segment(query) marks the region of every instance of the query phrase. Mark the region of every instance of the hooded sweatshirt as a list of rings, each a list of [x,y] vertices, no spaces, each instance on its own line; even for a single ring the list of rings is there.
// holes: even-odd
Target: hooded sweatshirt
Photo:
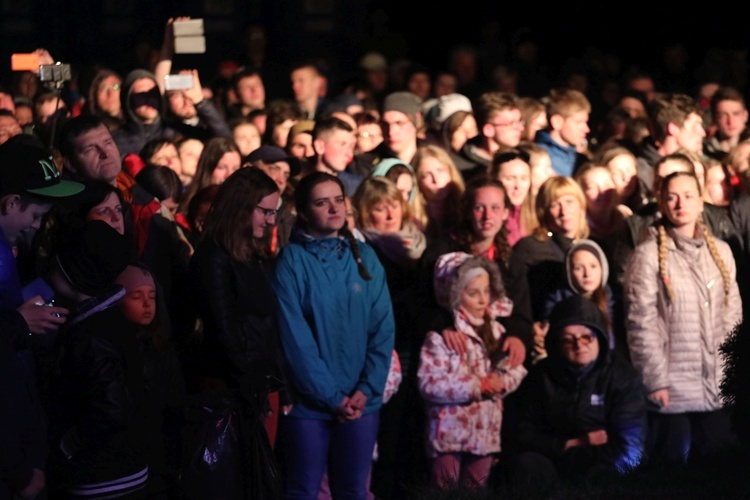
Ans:
[[[171,138],[177,135],[174,129],[166,125],[162,119],[164,112],[164,102],[155,78],[154,74],[144,69],[135,69],[126,75],[121,89],[122,112],[125,119],[124,125],[114,132],[113,137],[123,159],[129,154],[139,154],[144,145],[152,139],[163,138]],[[150,91],[147,99],[155,106],[159,113],[155,120],[150,124],[145,124],[135,113],[133,103],[133,86],[136,80],[147,78],[154,81],[155,87]]]

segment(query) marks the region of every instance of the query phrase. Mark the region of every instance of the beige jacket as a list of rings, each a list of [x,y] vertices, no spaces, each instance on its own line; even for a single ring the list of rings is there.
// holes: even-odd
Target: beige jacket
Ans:
[[[624,294],[628,343],[633,365],[641,374],[648,393],[665,388],[669,390],[669,406],[661,409],[661,413],[681,413],[691,411],[711,411],[721,407],[720,386],[724,371],[724,364],[719,349],[727,336],[742,317],[742,306],[737,284],[735,262],[729,246],[718,238],[714,240],[720,255],[728,271],[731,284],[727,305],[725,305],[724,281],[704,239],[690,239],[669,230],[667,263],[668,277],[675,295],[671,303],[667,298],[667,293],[659,272],[658,241],[655,230],[651,228],[651,233],[645,241],[638,245],[628,261]]]

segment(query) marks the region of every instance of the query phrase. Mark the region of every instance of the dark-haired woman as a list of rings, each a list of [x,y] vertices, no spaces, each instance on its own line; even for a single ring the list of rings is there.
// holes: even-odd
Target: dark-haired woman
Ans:
[[[269,375],[283,380],[282,359],[275,315],[272,283],[274,264],[269,248],[269,237],[274,223],[280,194],[276,183],[261,170],[251,168],[238,170],[220,186],[206,216],[200,241],[191,262],[191,282],[194,287],[190,294],[196,311],[202,323],[202,346],[194,359],[186,358],[190,368],[186,376],[191,391],[202,391],[227,388],[245,391],[263,381]],[[270,440],[274,442],[278,411],[275,394],[271,394],[270,403],[273,414],[266,423]]]
[[[378,426],[380,409],[394,345],[394,317],[384,271],[374,251],[368,244],[356,241],[346,226],[346,208],[343,184],[337,177],[316,171],[302,178],[295,192],[295,203],[298,215],[290,243],[283,247],[278,258],[274,287],[278,304],[279,331],[290,375],[290,385],[297,399],[291,413],[281,421],[279,443],[285,471],[285,497],[316,499],[327,463],[330,488],[334,498],[367,498],[367,483]]]

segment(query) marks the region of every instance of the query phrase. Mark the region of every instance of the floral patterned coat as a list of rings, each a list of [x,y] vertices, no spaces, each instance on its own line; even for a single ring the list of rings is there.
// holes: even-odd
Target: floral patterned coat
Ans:
[[[427,403],[428,423],[428,452],[433,458],[441,453],[466,452],[477,455],[486,455],[501,451],[500,436],[503,406],[502,398],[517,389],[527,372],[523,365],[510,369],[505,359],[493,367],[484,344],[475,331],[474,325],[481,326],[482,322],[462,312],[454,311],[456,329],[469,337],[466,354],[460,356],[446,346],[441,335],[436,332],[429,332],[422,346],[418,374],[419,391]],[[481,395],[481,379],[496,371],[506,383],[502,394],[492,397]],[[504,330],[498,321],[492,321],[493,335],[501,341]]]

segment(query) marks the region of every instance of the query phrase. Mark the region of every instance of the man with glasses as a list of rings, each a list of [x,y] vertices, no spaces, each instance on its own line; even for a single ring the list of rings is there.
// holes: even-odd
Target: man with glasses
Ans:
[[[517,147],[521,140],[523,131],[525,126],[516,95],[504,92],[493,91],[483,93],[473,105],[474,113],[479,133],[476,137],[467,141],[460,153],[460,157],[468,162],[461,162],[460,168],[466,164],[471,167],[462,169],[462,175],[466,181],[475,174],[486,173],[496,152],[502,149],[513,148]]]
[[[585,154],[588,150],[586,139],[590,130],[588,123],[591,110],[591,104],[584,94],[578,91],[570,89],[551,90],[546,103],[546,112],[548,120],[547,129],[538,131],[534,141],[546,150],[550,156],[553,170],[559,175],[572,177],[579,166],[590,158]]]
[[[643,451],[646,429],[646,401],[641,379],[627,361],[609,347],[607,339],[607,323],[603,314],[592,301],[580,295],[574,295],[558,303],[552,311],[549,330],[545,342],[548,357],[535,364],[520,389],[521,407],[518,437],[521,451],[515,473],[519,488],[553,488],[560,482],[577,482],[595,478],[605,478],[626,472],[640,462]]]

